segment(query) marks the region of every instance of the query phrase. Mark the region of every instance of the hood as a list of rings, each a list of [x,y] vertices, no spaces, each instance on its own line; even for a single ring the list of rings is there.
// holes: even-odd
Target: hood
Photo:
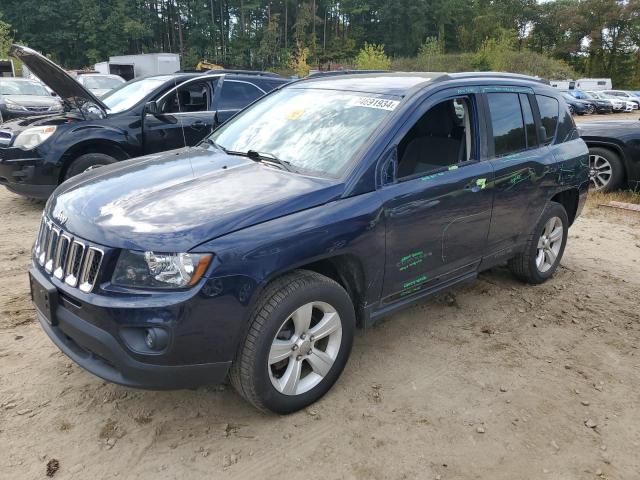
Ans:
[[[85,103],[90,102],[96,105],[106,112],[107,108],[100,100],[87,89],[75,80],[60,67],[39,53],[27,47],[17,45],[13,44],[10,49],[9,54],[13,57],[23,62],[28,67],[31,72],[50,88],[70,107],[79,109]]]
[[[326,203],[339,197],[343,190],[343,184],[338,181],[305,176],[255,162],[245,157],[229,156],[218,150],[197,147],[167,152],[117,163],[82,174],[62,184],[49,199],[46,209],[48,215],[64,229],[72,234],[105,246],[143,251],[147,250],[185,252],[206,241],[246,227]]]
[[[60,101],[50,96],[26,95],[0,95],[0,100],[8,100],[19,105],[27,107],[32,106],[44,106],[48,107],[53,106],[60,106]]]
[[[601,137],[609,139],[618,139],[623,140],[637,138],[640,127],[640,122],[637,120],[604,120],[600,121],[581,122],[576,125],[580,136],[585,138],[592,137]]]

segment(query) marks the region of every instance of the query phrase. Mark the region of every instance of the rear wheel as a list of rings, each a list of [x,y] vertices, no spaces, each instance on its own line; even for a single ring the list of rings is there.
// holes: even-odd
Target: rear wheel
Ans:
[[[70,178],[86,171],[88,171],[113,163],[114,163],[118,160],[113,157],[102,153],[90,153],[79,156],[71,163],[65,173],[64,180],[68,180]]]
[[[349,356],[353,340],[355,325],[354,307],[347,292],[335,281],[314,272],[300,270],[284,276],[270,284],[262,295],[253,314],[249,331],[230,372],[231,383],[244,398],[259,409],[282,413],[294,412],[315,402],[329,390],[341,373]]]
[[[590,179],[595,190],[603,192],[610,192],[620,188],[624,179],[624,167],[619,155],[611,150],[599,147],[590,147],[589,154]]]
[[[546,208],[529,238],[523,252],[509,261],[508,265],[513,274],[519,279],[527,283],[536,284],[542,283],[553,276],[561,260],[566,243],[568,230],[568,219],[567,214],[563,206],[552,201]]]

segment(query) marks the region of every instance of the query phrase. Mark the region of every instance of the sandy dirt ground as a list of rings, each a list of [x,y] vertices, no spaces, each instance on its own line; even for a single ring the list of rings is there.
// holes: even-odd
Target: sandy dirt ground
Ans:
[[[30,301],[26,274],[32,242],[43,207],[0,190],[0,479],[47,479],[47,464],[55,479],[194,479],[505,479],[640,479],[640,214],[592,207],[573,225],[562,265],[553,281],[534,287],[517,283],[503,267],[482,274],[479,279],[389,317],[371,329],[359,332],[346,370],[331,392],[313,407],[287,417],[256,412],[227,386],[170,392],[141,391],[108,384],[81,369],[60,353],[38,326]]]
[[[637,120],[640,116],[640,111],[636,110],[636,111],[626,113],[604,114],[606,115],[596,114],[579,116],[575,114],[574,119],[576,123],[594,121],[622,120]]]

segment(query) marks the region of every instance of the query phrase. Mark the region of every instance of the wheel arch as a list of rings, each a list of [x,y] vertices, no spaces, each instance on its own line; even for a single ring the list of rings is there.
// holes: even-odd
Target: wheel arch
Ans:
[[[266,279],[259,291],[256,293],[255,298],[258,298],[268,284],[281,277],[297,270],[307,270],[312,271],[332,279],[344,288],[351,299],[356,313],[357,326],[361,326],[364,316],[364,308],[366,301],[366,278],[364,266],[362,261],[358,256],[351,253],[343,253],[334,256],[318,259],[294,266],[285,270],[278,272]]]
[[[66,150],[62,157],[62,166],[59,179],[59,182],[62,182],[71,163],[80,156],[89,153],[101,153],[111,156],[117,160],[125,160],[131,158],[129,154],[119,145],[114,141],[102,139],[91,139],[76,144]]]
[[[567,214],[569,221],[569,226],[571,226],[576,218],[579,202],[579,192],[577,188],[569,188],[571,189],[564,190],[555,194],[550,200],[552,202],[558,203],[563,206]]]

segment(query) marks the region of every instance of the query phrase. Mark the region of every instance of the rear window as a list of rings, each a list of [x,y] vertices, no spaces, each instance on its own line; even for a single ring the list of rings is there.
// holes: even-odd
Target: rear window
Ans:
[[[487,96],[492,123],[496,157],[504,156],[521,151],[526,149],[526,140],[523,119],[519,99],[517,93],[489,93]]]
[[[545,143],[550,143],[555,136],[559,115],[559,102],[556,98],[540,95],[536,95],[542,124],[546,131],[547,137]]]

